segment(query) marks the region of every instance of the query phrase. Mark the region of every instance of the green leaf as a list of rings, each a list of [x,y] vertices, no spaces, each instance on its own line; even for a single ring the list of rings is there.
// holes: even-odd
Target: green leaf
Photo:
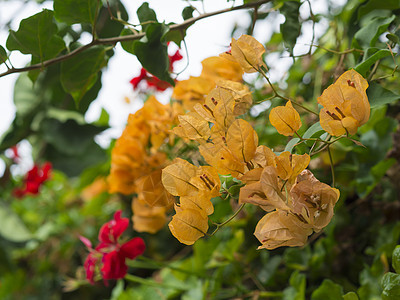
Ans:
[[[400,95],[398,95],[389,90],[384,88],[379,84],[375,83],[371,83],[371,84],[367,90],[367,93],[371,108],[379,107],[383,106],[387,104],[393,103],[400,99]]]
[[[110,18],[110,13],[107,7],[102,7],[99,12],[98,19],[99,20],[96,25],[96,30],[98,38],[111,38],[120,35],[122,30],[123,30],[124,26],[121,22],[116,21]],[[122,20],[127,21],[129,20],[128,14],[123,4],[118,0],[109,1],[110,6],[110,10],[113,16],[119,16]]]
[[[283,300],[305,300],[306,280],[306,276],[298,271],[294,271],[296,272],[293,272],[290,278],[290,285],[292,285],[284,290]]]
[[[167,49],[167,45],[164,38],[169,29],[168,26],[162,23],[158,23],[156,24],[149,24],[146,30],[146,40],[141,41],[137,41],[133,44],[134,52],[138,59],[146,70],[161,80],[165,81],[174,86],[174,81],[169,75],[169,61]]]
[[[68,155],[83,154],[93,141],[94,136],[106,129],[106,127],[100,127],[88,124],[80,125],[74,119],[69,119],[65,122],[55,119],[48,118],[42,121],[41,125],[42,137],[45,141],[51,144],[59,151]]]
[[[354,292],[350,292],[346,293],[343,297],[344,300],[359,300],[359,299],[356,293]]]
[[[175,43],[176,45],[180,46],[186,35],[186,32],[187,28],[180,30],[175,30],[169,31],[165,34],[164,38],[166,42],[171,41]],[[174,23],[169,23],[168,26],[174,25]]]
[[[311,296],[311,300],[337,300],[342,299],[342,295],[343,289],[340,285],[336,284],[332,281],[328,279],[325,279],[321,285],[313,292]]]
[[[36,89],[30,79],[28,78],[27,73],[22,73],[18,78],[15,84],[14,91],[14,103],[16,107],[16,114],[19,116],[24,117],[36,110],[43,100],[35,91]]]
[[[296,41],[301,31],[301,25],[299,21],[299,10],[301,3],[294,1],[286,1],[280,9],[280,11],[285,17],[285,22],[279,26],[280,28],[284,42],[289,49],[290,54],[293,55],[293,49],[296,43]]]
[[[24,54],[31,54],[39,59],[39,61],[43,61],[55,57],[59,52],[65,48],[65,44],[62,38],[56,35],[57,31],[57,27],[54,21],[53,15],[53,11],[47,10],[46,9],[41,12],[21,21],[19,28],[16,32],[11,30],[7,40],[6,46],[10,50],[18,50]]]
[[[391,272],[387,272],[383,277],[381,281],[381,285],[383,289],[382,295],[382,299],[385,300],[389,300],[400,299],[400,274],[396,274]]]
[[[32,236],[25,224],[22,221],[15,213],[3,205],[0,205],[0,235],[7,240],[14,242],[24,242],[32,238]]]
[[[377,9],[384,10],[382,9],[390,10],[394,10],[399,8],[400,6],[400,0],[387,0],[383,1],[379,0],[371,0],[363,2],[358,11],[358,19],[359,19],[370,12]]]
[[[382,50],[379,50],[372,55],[367,58],[366,60],[357,65],[354,69],[364,77],[366,77],[366,75],[369,70],[374,63],[379,60],[386,57],[391,55],[391,54],[390,50],[384,49],[380,49]]]
[[[292,138],[287,144],[284,151],[287,151],[292,152],[294,145],[298,143],[301,140],[298,138]]]
[[[120,43],[123,49],[127,52],[135,55],[134,48],[134,44],[138,41],[125,41]],[[126,28],[121,31],[121,36],[133,35],[133,32],[130,30]]]
[[[400,274],[400,245],[397,245],[393,252],[392,257],[392,265],[396,273]]]
[[[400,43],[400,40],[398,36],[390,33],[389,32],[386,36],[386,38],[393,42],[393,43],[398,44]]]
[[[2,64],[6,61],[8,57],[6,52],[4,48],[0,45],[0,64]]]
[[[182,12],[182,16],[184,20],[185,20],[189,19],[193,17],[194,8],[192,6],[188,6],[184,8]]]
[[[143,24],[142,27],[142,31],[147,31],[147,28],[151,25],[150,21],[154,21],[154,23],[158,23],[155,11],[148,6],[150,5],[146,2],[145,2],[138,8],[137,13],[137,15],[139,19],[140,23],[144,23],[150,22],[148,24]]]
[[[394,21],[395,17],[393,14],[390,18],[383,17],[375,18],[370,21],[366,26],[364,26],[355,34],[354,39],[364,48],[369,46],[374,47],[380,35],[385,32],[390,24]]]
[[[66,23],[70,25],[78,23],[88,23],[93,25],[95,23],[96,9],[98,4],[98,0],[54,0],[54,7],[55,17],[58,21]]]
[[[65,91],[71,94],[77,104],[77,106],[87,91],[89,91],[96,82],[98,77],[98,73],[107,63],[106,51],[105,47],[97,46],[88,49],[67,60],[63,61],[61,64],[61,73],[60,77],[61,83]]]
[[[304,133],[302,137],[305,139],[312,138],[314,136],[319,136],[324,132],[325,132],[322,128],[320,124],[320,122],[318,122],[314,124]]]

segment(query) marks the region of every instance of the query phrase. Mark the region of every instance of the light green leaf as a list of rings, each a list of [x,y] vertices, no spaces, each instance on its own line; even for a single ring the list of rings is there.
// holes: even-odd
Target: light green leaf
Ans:
[[[367,93],[371,108],[379,107],[383,106],[387,104],[393,103],[400,99],[400,95],[396,94],[391,91],[384,88],[379,84],[375,83],[371,83],[371,84],[367,90]]]
[[[332,281],[328,279],[325,279],[321,285],[313,292],[311,296],[311,300],[337,300],[342,299],[342,295],[343,289],[340,285],[336,284]]]
[[[389,300],[400,299],[400,274],[396,274],[391,272],[387,272],[383,277],[381,281],[381,285],[383,289],[382,295],[382,299],[385,300]]]
[[[98,0],[54,0],[54,7],[55,17],[58,21],[66,23],[70,25],[78,23],[88,23],[93,25],[95,23],[96,9],[98,4]]]
[[[343,300],[359,300],[359,299],[356,293],[354,292],[349,292],[347,293],[343,296]]]
[[[400,245],[397,245],[393,252],[392,257],[392,265],[396,273],[400,274]]]
[[[12,211],[3,205],[0,205],[0,235],[7,240],[14,242],[24,242],[32,238],[32,236],[26,226],[18,216]]]
[[[357,65],[354,69],[364,77],[366,77],[366,75],[369,70],[374,63],[379,60],[386,57],[391,55],[391,53],[389,50],[385,49],[380,49],[382,50],[379,50],[372,55],[370,56],[364,61]]]
[[[10,50],[18,50],[24,54],[31,54],[39,59],[39,61],[43,61],[55,57],[59,52],[65,48],[65,44],[62,38],[56,35],[57,31],[57,27],[53,18],[53,11],[47,10],[46,9],[41,12],[21,21],[19,29],[16,32],[11,30],[7,40],[6,46]]]
[[[303,135],[302,137],[305,139],[312,138],[310,137],[316,136],[320,136],[324,131],[321,126],[319,121],[311,126],[310,127]]]
[[[373,47],[375,46],[376,42],[381,34],[385,32],[390,24],[394,21],[395,17],[394,15],[388,18],[383,17],[372,19],[367,25],[362,27],[355,35],[354,38],[363,48],[368,46]]]
[[[301,140],[298,138],[292,138],[287,144],[284,151],[289,151],[290,153],[293,149],[294,145],[298,143]]]
[[[378,0],[368,0],[370,1],[365,1],[360,7],[358,11],[358,19],[359,19],[370,12],[377,9],[394,10],[399,8],[400,6],[400,0],[384,0],[386,1]]]

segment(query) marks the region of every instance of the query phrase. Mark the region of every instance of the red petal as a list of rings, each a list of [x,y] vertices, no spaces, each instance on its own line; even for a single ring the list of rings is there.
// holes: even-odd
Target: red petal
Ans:
[[[84,263],[84,267],[86,271],[86,278],[92,285],[94,282],[94,280],[93,280],[95,272],[95,267],[98,260],[98,258],[97,258],[90,253]]]
[[[109,279],[118,279],[122,278],[126,275],[127,271],[127,266],[125,263],[125,258],[118,253],[118,252],[114,250],[113,252],[108,253],[103,256],[103,265],[101,269],[102,274],[104,279],[108,280]]]
[[[121,215],[122,211],[120,210],[114,214],[114,220],[112,220],[104,224],[101,228],[99,234],[99,240],[102,242],[112,244],[116,244],[119,237],[127,228],[129,224],[129,222],[128,218],[121,218]]]
[[[84,245],[89,249],[92,249],[92,244],[90,240],[83,236],[80,236],[79,234],[79,238]]]
[[[134,238],[122,245],[119,252],[120,252],[122,256],[131,259],[133,259],[140,255],[144,253],[146,247],[144,242],[142,238],[137,237],[135,238]]]

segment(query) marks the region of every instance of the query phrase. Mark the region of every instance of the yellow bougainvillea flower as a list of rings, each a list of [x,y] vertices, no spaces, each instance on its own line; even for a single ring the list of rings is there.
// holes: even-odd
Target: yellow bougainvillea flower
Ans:
[[[215,82],[211,79],[200,77],[191,77],[187,80],[179,81],[174,88],[172,96],[174,99],[182,101],[183,107],[187,110],[192,110],[193,106],[198,103],[204,103],[205,96],[215,87]]]
[[[241,67],[237,62],[231,61],[225,58],[221,57],[210,57],[203,60],[202,63],[203,68],[200,77],[209,78],[215,81],[220,79],[224,79],[233,81],[238,82],[242,81],[243,71]]]
[[[292,154],[287,151],[285,151],[275,158],[277,174],[282,180],[287,180],[292,183],[301,172],[309,165],[310,161],[310,157],[307,153],[302,155]]]
[[[288,101],[285,106],[279,106],[272,109],[269,116],[270,123],[277,129],[280,134],[287,136],[293,136],[300,128],[302,124],[298,113],[293,107],[290,100]]]
[[[172,234],[182,243],[187,245],[191,245],[200,238],[205,235],[208,229],[208,219],[207,215],[203,210],[199,209],[195,209],[189,208],[183,209],[176,205],[175,208],[176,212],[168,226]]]
[[[200,143],[207,141],[211,134],[210,127],[209,123],[202,117],[198,113],[194,112],[189,113],[184,115],[177,116],[180,124],[173,129],[173,133],[183,138],[185,138],[198,141]]]
[[[253,102],[251,92],[247,86],[239,82],[230,81],[226,80],[217,80],[217,86],[222,89],[227,91],[231,94],[234,100],[234,106],[233,115],[237,116],[241,115],[247,112]]]
[[[370,114],[370,105],[366,93],[368,85],[367,81],[358,73],[354,70],[349,70],[341,75],[336,82],[328,87],[317,100],[323,107],[320,112],[320,123],[322,128],[330,134],[334,136],[339,136],[345,134],[355,134],[360,126],[364,124],[368,121]]]
[[[154,207],[152,206],[161,207],[170,206],[174,202],[174,198],[165,189],[162,183],[161,178],[161,173],[163,172],[159,169],[154,171],[148,175],[140,178],[136,181],[136,190],[141,192],[142,198],[149,206]]]
[[[214,211],[214,209],[213,205],[211,201],[211,196],[208,192],[201,191],[195,196],[186,196],[180,197],[180,207],[183,209],[191,208],[192,209],[200,209],[204,211],[207,215],[211,215]]]
[[[133,224],[133,229],[138,232],[147,232],[153,234],[157,232],[165,225],[167,220],[166,216],[166,212],[168,207],[150,207],[144,199],[143,201],[143,197],[140,193],[138,197],[132,200],[132,208],[133,214],[132,218]]]
[[[305,245],[308,236],[312,233],[312,229],[304,225],[296,216],[289,212],[278,210],[267,214],[257,223],[257,225],[254,234],[262,244],[258,249],[266,249],[271,250],[279,247],[286,246],[292,247]]]
[[[186,196],[195,195],[199,189],[194,185],[190,181],[191,178],[196,176],[197,167],[184,160],[179,158],[174,159],[174,163],[166,167],[162,171],[162,182],[165,188],[171,195],[178,196]]]
[[[265,51],[264,46],[251,36],[247,35],[243,35],[236,40],[232,38],[231,45],[231,52],[222,54],[222,57],[230,59],[229,58],[230,55],[236,62],[238,62],[243,69],[247,73],[253,73],[258,71],[262,66],[266,68],[265,64],[262,57]]]
[[[335,189],[326,184],[319,182],[310,171],[305,170],[298,176],[296,184],[292,188],[290,192],[292,199],[291,205],[294,212],[303,217],[306,222],[312,226],[315,231],[318,231],[328,225],[334,213],[334,207],[339,198],[340,194],[339,190]]]

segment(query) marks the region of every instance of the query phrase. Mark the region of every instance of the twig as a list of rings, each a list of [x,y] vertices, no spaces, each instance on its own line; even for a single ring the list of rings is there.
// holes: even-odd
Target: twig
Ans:
[[[115,45],[120,42],[138,40],[144,37],[146,33],[139,33],[137,34],[99,39],[95,39],[90,43],[80,47],[69,53],[55,58],[44,61],[40,63],[25,67],[19,68],[12,68],[0,74],[0,78],[10,74],[17,73],[39,69],[52,65],[59,62],[70,58],[82,52],[83,51],[96,45]],[[178,30],[182,30],[187,28],[199,20],[203,19],[228,12],[233,11],[250,8],[257,7],[261,5],[273,1],[271,0],[260,0],[253,2],[247,3],[243,5],[238,6],[207,13],[188,19],[183,22],[179,24],[175,24],[170,26],[170,31]]]

